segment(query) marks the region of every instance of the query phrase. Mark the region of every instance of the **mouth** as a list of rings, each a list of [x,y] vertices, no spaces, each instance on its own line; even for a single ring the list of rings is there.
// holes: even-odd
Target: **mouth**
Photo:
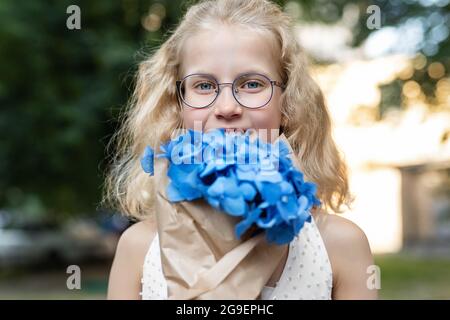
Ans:
[[[244,134],[250,129],[246,128],[222,128],[224,129],[226,133],[233,133],[240,134]]]
[[[231,127],[215,127],[213,128],[205,129],[204,131],[206,132],[214,130],[224,130],[225,133],[237,133],[244,134],[252,130],[251,128],[247,128]]]
[[[204,131],[206,132],[219,129],[220,130],[224,130],[225,134],[230,135],[247,135],[252,139],[258,135],[258,130],[253,128],[248,128],[230,127],[214,127],[216,128],[211,128]]]

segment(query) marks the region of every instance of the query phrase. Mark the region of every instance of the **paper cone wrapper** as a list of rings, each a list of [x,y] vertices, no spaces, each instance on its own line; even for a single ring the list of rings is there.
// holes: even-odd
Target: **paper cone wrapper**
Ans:
[[[279,245],[267,243],[264,232],[245,240],[237,239],[234,232],[235,225],[243,218],[233,217],[212,207],[203,199],[173,203],[168,200],[166,193],[166,189],[170,181],[167,175],[168,160],[164,158],[155,158],[154,173],[156,196],[156,204],[155,208],[160,245],[162,268],[168,286],[168,299],[186,300],[193,299],[258,299],[262,290],[274,272],[277,266],[288,249],[287,245]],[[292,149],[283,133],[278,139],[284,141],[292,152]],[[296,158],[291,154],[292,162],[297,165]]]

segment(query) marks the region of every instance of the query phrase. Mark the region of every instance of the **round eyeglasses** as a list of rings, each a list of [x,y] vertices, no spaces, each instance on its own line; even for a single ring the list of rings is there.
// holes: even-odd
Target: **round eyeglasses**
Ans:
[[[211,75],[205,74],[192,74],[185,77],[181,80],[176,80],[177,93],[183,102],[187,105],[193,108],[205,108],[211,106],[215,101],[221,92],[220,85],[232,85],[232,93],[237,102],[244,107],[254,109],[263,107],[269,103],[273,95],[274,85],[279,87],[285,90],[285,85],[277,81],[269,79],[267,76],[256,73],[247,73],[238,77],[231,83],[218,83],[216,79]]]

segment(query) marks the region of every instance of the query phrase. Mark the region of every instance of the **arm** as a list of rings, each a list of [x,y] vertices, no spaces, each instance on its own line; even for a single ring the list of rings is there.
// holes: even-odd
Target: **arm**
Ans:
[[[141,298],[139,294],[141,291],[142,268],[147,251],[156,233],[156,223],[148,221],[141,221],[128,228],[121,236],[118,243],[115,256],[112,265],[109,278],[107,298],[108,299],[136,300]]]
[[[368,288],[367,281],[371,274],[367,273],[369,266],[374,265],[373,257],[371,251],[367,238],[363,231],[355,224],[349,220],[336,215],[326,214],[319,228],[321,231],[325,245],[327,249],[333,272],[333,288],[332,299],[350,299],[357,300],[378,299],[378,294],[377,290]]]

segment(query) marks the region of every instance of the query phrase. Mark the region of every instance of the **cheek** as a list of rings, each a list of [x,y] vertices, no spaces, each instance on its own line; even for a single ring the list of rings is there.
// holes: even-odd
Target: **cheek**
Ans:
[[[257,112],[251,112],[250,115],[251,116],[253,125],[257,128],[278,129],[281,124],[281,111],[279,103],[275,102],[275,103],[270,102],[269,105],[258,110],[254,110]]]
[[[208,108],[202,109],[183,108],[182,114],[183,124],[186,129],[187,128],[193,129],[196,122],[200,122],[203,127],[206,122],[210,112]]]

